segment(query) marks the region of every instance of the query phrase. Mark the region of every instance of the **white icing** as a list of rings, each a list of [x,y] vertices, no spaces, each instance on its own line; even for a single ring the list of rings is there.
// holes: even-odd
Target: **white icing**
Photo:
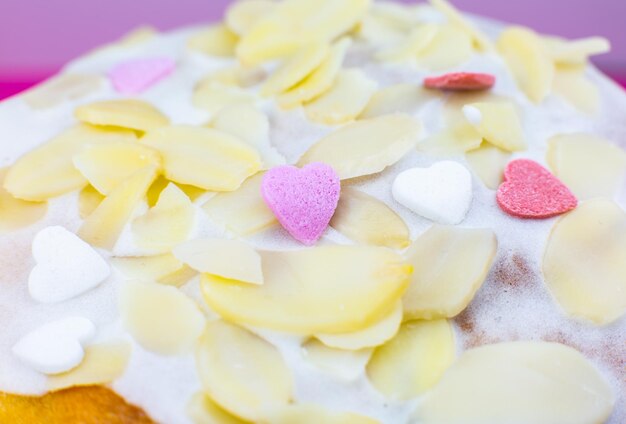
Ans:
[[[554,220],[519,220],[502,213],[496,205],[494,193],[474,177],[472,205],[462,227],[491,227],[499,238],[499,253],[489,277],[466,312],[456,320],[459,347],[492,341],[527,339],[561,339],[577,347],[594,363],[613,385],[619,399],[610,424],[626,423],[626,372],[621,362],[626,355],[623,339],[626,332],[626,318],[600,329],[568,318],[557,307],[544,286],[539,272],[543,248]],[[80,296],[57,305],[38,305],[29,297],[26,281],[34,263],[29,249],[35,232],[49,225],[61,225],[74,232],[80,224],[76,193],[52,200],[46,218],[30,227],[3,236],[0,240],[0,311],[2,334],[0,341],[0,390],[17,393],[38,394],[45,390],[45,378],[18,361],[10,351],[19,338],[35,327],[70,314],[87,317],[100,329],[105,328],[110,337],[125,335],[117,314],[116,291],[125,280],[116,272],[104,283]],[[532,105],[518,89],[498,56],[494,54],[477,54],[468,62],[450,71],[489,72],[498,78],[493,94],[510,97],[519,107],[529,150],[513,156],[530,158],[545,164],[545,141],[556,133],[581,131],[595,133],[626,146],[626,95],[592,67],[588,71],[589,76],[601,91],[602,105],[596,117],[581,114],[560,98],[552,96],[539,106]],[[203,124],[209,120],[210,114],[191,106],[193,85],[210,71],[232,65],[232,60],[207,58],[185,50],[185,39],[196,29],[192,28],[163,35],[140,45],[106,49],[98,54],[72,62],[65,69],[69,71],[105,74],[116,64],[132,58],[171,57],[179,65],[174,73],[139,96],[159,108],[177,124]],[[190,422],[184,411],[190,396],[200,388],[192,354],[173,357],[154,355],[134,343],[128,371],[111,386],[129,401],[143,407],[155,421],[177,424]],[[405,403],[389,402],[372,388],[363,374],[356,382],[342,383],[304,361],[298,338],[257,330],[279,348],[294,373],[297,401],[321,403],[332,409],[360,412],[390,424],[404,423],[419,400]],[[79,103],[121,97],[107,84],[98,91],[84,98],[41,111],[31,110],[19,97],[0,103],[0,166],[7,166],[22,154],[74,124],[73,110]],[[259,107],[270,116],[272,144],[291,164],[318,139],[334,129],[308,122],[301,110],[281,111],[269,100],[259,102]],[[439,159],[415,151],[374,178],[353,181],[355,186],[387,203],[406,221],[414,239],[432,224],[393,201],[390,187],[396,175],[411,167],[428,167]],[[377,63],[368,59],[370,51],[357,43],[349,54],[345,67],[358,67],[383,87],[398,83],[418,83],[430,73],[411,65],[401,66]],[[253,246],[269,249],[301,248],[281,229],[277,227],[247,239]],[[446,97],[427,102],[414,114],[423,121],[425,138],[442,128],[441,112]],[[197,237],[233,237],[199,212]],[[118,254],[139,254],[127,227],[114,250]],[[193,279],[181,289],[200,303],[208,315],[215,316],[203,303],[199,292],[198,279]],[[330,229],[320,243],[349,243],[347,239]],[[502,26],[485,20],[477,21],[494,38]],[[441,19],[437,12],[423,8],[421,14],[434,20]],[[626,206],[626,188],[617,199],[622,206]],[[457,161],[464,163],[463,157],[452,157]]]

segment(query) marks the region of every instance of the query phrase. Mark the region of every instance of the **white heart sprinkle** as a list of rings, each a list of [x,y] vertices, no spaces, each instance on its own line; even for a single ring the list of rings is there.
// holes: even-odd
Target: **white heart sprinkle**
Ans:
[[[441,161],[428,168],[412,168],[404,171],[395,177],[392,188],[392,193],[395,200],[416,213],[424,217],[442,224],[458,224],[464,219],[469,209],[472,198],[472,182],[470,172],[459,163],[451,161]]]
[[[22,337],[12,348],[13,354],[25,364],[36,371],[47,374],[56,374],[68,371],[80,364],[84,356],[83,346],[94,338],[96,329],[91,321],[82,317],[67,317],[43,325]]]
[[[37,301],[44,303],[51,303],[65,301],[81,294],[95,287],[110,276],[110,268],[106,261],[88,244],[72,233],[60,226],[52,226],[41,230],[35,237],[32,244],[32,253],[37,264],[30,272],[28,286],[30,295]]]

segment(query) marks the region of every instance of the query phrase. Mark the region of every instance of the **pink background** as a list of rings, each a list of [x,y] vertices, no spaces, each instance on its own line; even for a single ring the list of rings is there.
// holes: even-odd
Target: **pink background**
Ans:
[[[142,24],[151,24],[160,29],[168,29],[187,24],[207,22],[220,18],[225,8],[233,0],[0,0],[0,12],[3,18],[0,27],[0,95],[25,87],[59,69],[62,64],[93,47],[114,39],[130,29]],[[623,28],[626,14],[626,0],[454,0],[455,4],[463,10],[530,26],[540,31],[571,37],[603,35],[613,42],[613,53],[594,59],[597,64],[617,78],[626,77],[626,32]]]

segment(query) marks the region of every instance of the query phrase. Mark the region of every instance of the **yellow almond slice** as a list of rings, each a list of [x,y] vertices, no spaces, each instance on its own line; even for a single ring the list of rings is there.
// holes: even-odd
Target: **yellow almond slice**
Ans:
[[[261,256],[251,247],[246,243],[241,241],[224,239],[198,239],[189,241],[174,248],[173,253],[176,258],[199,272],[211,274],[230,279],[256,284],[263,284],[263,273],[261,263]]]
[[[195,221],[195,210],[189,198],[174,183],[170,183],[161,193],[155,206],[141,216],[134,219],[131,227],[135,243],[140,247],[164,253],[169,251],[178,244],[188,239]]]
[[[293,108],[298,106],[305,102],[310,101],[320,96],[329,90],[332,86],[340,70],[351,42],[350,38],[342,38],[333,45],[330,49],[327,56],[319,66],[303,80],[289,90],[281,94],[277,99],[278,104],[285,109]]]
[[[157,281],[181,269],[185,265],[173,255],[169,253],[160,255],[139,257],[114,257],[110,259],[110,263],[126,277],[130,279],[145,281]]]
[[[159,176],[153,183],[150,187],[148,191],[147,196],[148,206],[152,207],[155,206],[158,201],[160,195],[163,190],[172,182],[168,180],[163,176]],[[194,201],[207,192],[207,191],[197,187],[179,183],[175,184],[188,196],[191,201]]]
[[[78,74],[62,74],[51,78],[24,93],[21,97],[32,109],[48,109],[67,101],[77,100],[86,96],[100,89],[104,84],[104,80],[100,75]]]
[[[124,99],[120,100],[109,100],[96,102],[80,106],[75,109],[74,114],[79,121],[93,125],[121,127],[141,131],[146,131],[165,126],[169,124],[169,119],[162,113],[152,105],[143,101],[134,99]]]
[[[86,219],[99,205],[105,197],[93,187],[90,185],[88,185],[84,188],[83,188],[79,194],[78,204],[79,208],[79,214],[81,219]]]
[[[399,255],[386,248],[358,246],[322,246],[303,250],[279,252],[261,252],[264,281],[264,285],[255,285],[204,274],[201,283],[205,300],[212,309],[229,321],[282,331],[303,334],[330,333],[345,333],[360,330],[373,324],[388,315],[406,288],[412,268],[404,263]],[[354,263],[359,263],[360,267],[353,267]]]
[[[245,180],[239,188],[233,192],[219,193],[207,201],[202,207],[212,221],[223,226],[230,231],[238,235],[243,236],[251,234],[265,229],[277,223],[276,217],[262,198],[260,189],[263,176],[263,173],[259,173]]]
[[[483,138],[479,132],[469,123],[461,123],[449,127],[425,140],[421,141],[417,146],[419,151],[428,153],[437,156],[447,156],[461,154],[476,149],[481,145]]]
[[[583,72],[576,69],[572,70],[559,67],[555,74],[553,82],[553,89],[554,93],[560,96],[581,112],[592,115],[596,113],[600,106],[600,94],[596,85],[586,78]]]
[[[19,158],[10,168],[4,179],[4,188],[15,197],[25,200],[42,201],[79,189],[87,185],[87,181],[75,167],[72,161],[75,154],[81,151],[86,145],[123,141],[136,141],[136,135],[131,131],[121,129],[99,128],[86,125],[80,125],[64,132]]]
[[[418,319],[451,318],[460,313],[470,302],[479,288],[483,283],[490,268],[497,249],[497,241],[493,231],[486,229],[468,229],[446,226],[434,225],[416,240],[405,255],[416,271],[413,275],[409,286],[403,297],[405,319]]]
[[[337,207],[330,224],[335,229],[351,239],[360,243],[382,246],[398,249],[403,249],[409,245],[409,230],[406,224],[399,215],[383,202],[358,190],[348,187],[342,187],[341,194]]]
[[[469,164],[471,169],[482,181],[487,187],[493,190],[497,189],[503,180],[503,172],[510,159],[511,154],[495,146],[488,143],[484,143],[478,148],[466,153],[466,159]]]
[[[549,53],[554,61],[558,64],[567,65],[582,65],[586,64],[590,56],[606,53],[612,49],[609,40],[602,37],[591,37],[574,40],[568,40],[557,37],[543,37]]]
[[[212,85],[219,85],[232,86],[246,88],[254,86],[263,81],[266,75],[262,67],[251,67],[233,66],[213,71],[211,72],[200,81],[198,83],[196,87],[198,89]]]
[[[626,278],[626,213],[614,202],[604,199],[594,199],[583,203],[575,210],[561,218],[553,227],[543,258],[543,273],[547,286],[559,305],[570,315],[588,320],[599,325],[609,324],[623,316],[626,311]]]
[[[594,367],[577,351],[562,344],[530,341],[503,343],[484,346],[465,352],[445,374],[440,383],[423,399],[412,418],[417,422],[425,424],[478,424],[531,423],[541,424],[558,423],[583,424],[605,422],[613,409],[614,399],[611,388]]]
[[[211,122],[211,126],[216,129],[235,136],[255,148],[261,156],[264,168],[285,164],[285,158],[271,145],[270,138],[270,124],[268,116],[252,105],[243,103],[225,107],[215,114]]]
[[[433,42],[439,30],[439,26],[434,24],[425,24],[411,30],[406,39],[399,43],[387,47],[376,54],[376,58],[381,61],[394,62],[413,60]]]
[[[579,133],[556,135],[548,141],[548,147],[546,159],[551,171],[581,200],[597,197],[613,198],[623,184],[626,171],[626,152],[607,140],[589,134]]]
[[[0,234],[19,229],[31,225],[44,217],[47,212],[47,203],[43,202],[33,202],[16,199],[4,189],[3,182],[8,171],[8,168],[0,168]]]
[[[453,329],[448,321],[444,319],[429,321],[414,321],[403,324],[396,336],[384,345],[376,348],[367,366],[367,375],[374,387],[390,399],[397,400],[408,400],[421,394],[435,386],[455,359],[456,349]]]
[[[202,392],[197,392],[191,398],[187,406],[187,414],[194,424],[246,424],[246,422],[234,416],[222,408],[208,396]],[[240,3],[246,3],[249,1],[244,1]]]
[[[192,50],[211,56],[228,57],[234,56],[236,45],[238,41],[237,35],[230,30],[226,25],[221,24],[217,24],[197,32],[187,40],[187,47]]]
[[[95,189],[105,196],[122,182],[138,171],[148,166],[160,167],[161,158],[158,152],[154,150],[136,143],[116,142],[117,143],[98,144],[85,147],[81,152],[74,156],[73,161],[74,165]]]
[[[302,353],[305,360],[315,367],[328,374],[342,381],[348,382],[357,380],[363,373],[372,351],[368,349],[362,350],[345,350],[329,347],[313,338],[302,345]]]
[[[93,246],[111,250],[115,244],[124,227],[130,219],[135,209],[140,203],[156,176],[156,168],[148,167],[137,172],[116,187],[85,220],[78,231],[78,235],[84,240]]]
[[[477,49],[481,51],[493,50],[493,44],[490,39],[465,18],[462,13],[455,8],[451,3],[446,0],[430,0],[431,5],[435,8],[447,18],[449,23],[460,29],[468,35]]]
[[[276,7],[276,2],[269,0],[244,0],[233,3],[227,10],[225,16],[225,23],[231,31],[240,36],[247,34],[260,18],[269,13]]]
[[[191,299],[174,287],[151,283],[132,282],[128,281],[122,287],[119,300],[119,310],[125,327],[134,339],[145,349],[163,355],[174,355],[184,353],[191,350],[204,329],[205,319],[202,313]]]
[[[247,177],[257,172],[262,167],[258,152],[235,137],[217,130],[203,127],[181,126],[170,126],[161,128],[148,132],[140,141],[146,145],[154,148],[162,154],[164,173],[166,178],[177,183],[188,184],[208,190],[219,191],[231,191],[237,189]]]
[[[364,72],[357,69],[349,69],[351,70],[340,71],[331,89],[316,99],[305,105],[305,112],[307,116],[311,121],[328,125],[333,125],[342,124],[353,120],[360,115],[367,105],[371,97],[376,90],[378,84],[373,80],[367,77]]]
[[[483,138],[490,143],[507,151],[511,152],[524,150],[527,148],[521,123],[517,110],[514,104],[510,102],[498,102],[484,102],[468,104],[463,107],[463,112],[468,120]]]
[[[402,113],[411,114],[427,101],[433,98],[432,93],[424,90],[420,85],[412,84],[398,84],[383,88],[374,93],[367,105],[359,117],[361,119],[367,119],[395,113]]]
[[[323,61],[328,57],[329,47],[327,42],[317,41],[309,45],[305,45],[290,57],[286,59],[282,65],[275,70],[261,88],[262,95],[267,96],[277,95],[286,91],[294,86],[303,80],[322,64]]]
[[[274,346],[252,333],[240,327],[219,320],[209,322],[196,348],[196,363],[204,391],[223,408],[240,418],[257,422],[261,420],[270,410],[287,405],[291,400],[293,388],[292,376],[280,353]]]
[[[80,386],[102,384],[107,384],[112,382],[123,375],[129,360],[131,349],[131,345],[125,341],[116,342],[98,343],[86,347],[83,361],[75,368],[68,372],[47,377],[47,387],[51,390],[58,390],[75,386]]]
[[[238,87],[230,86],[215,82],[208,84],[201,84],[194,90],[192,102],[195,107],[205,110],[212,114],[216,113],[223,108],[228,106],[240,104],[254,104],[255,100],[255,96],[251,93]]]
[[[403,308],[402,301],[398,303],[391,313],[369,327],[350,333],[334,334],[319,333],[314,336],[327,346],[334,348],[348,350],[359,350],[378,346],[383,344],[395,336],[399,329],[402,322],[403,314]]]
[[[288,0],[280,3],[270,12],[257,21],[250,31],[245,34],[237,48],[237,55],[244,64],[253,65],[269,60],[290,55],[306,44],[316,41],[329,42],[337,38],[354,27],[365,14],[370,4],[370,0]]]
[[[271,413],[267,420],[263,420],[261,424],[317,424],[321,423],[328,424],[380,424],[379,421],[369,417],[349,412],[340,412],[327,410],[321,406],[310,404],[297,404],[286,406]]]
[[[345,126],[323,138],[311,147],[299,160],[299,165],[304,165],[314,162],[323,162],[333,167],[341,179],[346,179],[378,173],[395,163],[416,146],[421,128],[420,123],[408,115],[394,114],[371,119],[358,121]]]
[[[521,27],[511,27],[503,32],[498,41],[498,50],[505,60],[517,82],[518,86],[524,91],[531,101],[538,103],[542,102],[551,92],[555,69],[552,57],[543,44],[538,35],[529,29]]]
[[[443,25],[438,28],[430,43],[418,52],[417,56],[418,64],[430,70],[436,71],[448,69],[459,65],[469,60],[472,54],[472,39],[462,30],[450,25]]]
[[[414,28],[416,22],[411,15],[406,13],[406,9],[401,6],[394,3],[388,3],[374,2],[355,30],[355,35],[361,40],[373,45],[382,45],[400,42],[406,35],[410,31]]]

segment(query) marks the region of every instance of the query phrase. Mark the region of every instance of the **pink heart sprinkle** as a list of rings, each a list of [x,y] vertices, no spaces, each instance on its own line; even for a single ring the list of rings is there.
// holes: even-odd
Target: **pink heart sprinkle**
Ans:
[[[509,163],[504,172],[504,181],[498,189],[496,196],[497,202],[501,209],[510,215],[522,218],[549,218],[569,211],[575,208],[578,203],[577,199],[567,187],[544,167],[533,161],[525,159],[519,159]]]
[[[340,179],[332,167],[323,163],[311,163],[300,169],[293,166],[281,166],[270,169],[263,177],[261,188],[261,192],[265,202],[275,215],[282,226],[296,239],[306,245],[313,245],[322,235],[327,228],[337,206],[340,193]]]
[[[117,65],[109,72],[109,76],[116,90],[123,94],[139,94],[169,75],[174,71],[176,64],[171,58],[150,58],[148,59],[140,59],[124,62]]]
[[[426,88],[456,91],[470,91],[485,90],[491,88],[495,83],[496,77],[490,74],[466,72],[460,72],[458,73],[450,73],[434,77],[429,77],[424,80],[424,85]]]

